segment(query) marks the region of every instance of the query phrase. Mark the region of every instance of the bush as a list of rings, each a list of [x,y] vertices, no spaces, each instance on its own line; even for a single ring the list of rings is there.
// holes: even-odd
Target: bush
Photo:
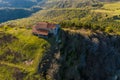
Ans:
[[[106,27],[105,30],[105,32],[109,33],[113,32],[113,29],[110,27]]]

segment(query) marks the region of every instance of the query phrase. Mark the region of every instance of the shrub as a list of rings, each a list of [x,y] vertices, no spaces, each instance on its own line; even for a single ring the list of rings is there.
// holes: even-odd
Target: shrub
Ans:
[[[111,27],[106,27],[105,30],[105,32],[109,33],[114,31],[113,30]]]

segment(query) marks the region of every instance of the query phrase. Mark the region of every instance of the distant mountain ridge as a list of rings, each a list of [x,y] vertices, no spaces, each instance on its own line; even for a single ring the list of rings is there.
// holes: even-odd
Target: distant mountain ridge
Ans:
[[[43,0],[0,0],[0,7],[9,7],[22,8],[29,8],[35,5],[37,5],[38,1],[39,2]]]
[[[44,3],[45,4],[40,4],[40,6],[48,8],[71,8],[69,7],[76,8],[89,6],[101,6],[101,2],[107,2],[120,1],[118,0],[45,0]],[[38,5],[39,5],[39,4],[38,3]]]
[[[107,2],[118,1],[120,0],[0,0],[0,7],[8,7],[23,8],[29,8],[33,6],[40,5],[38,6],[51,7],[61,7],[59,8],[68,7],[76,7],[87,6],[101,2]]]
[[[99,2],[95,0],[55,0],[57,1],[53,0],[48,0],[45,2],[46,3],[41,6],[48,8],[65,8],[76,7],[89,6],[93,4],[98,4]]]

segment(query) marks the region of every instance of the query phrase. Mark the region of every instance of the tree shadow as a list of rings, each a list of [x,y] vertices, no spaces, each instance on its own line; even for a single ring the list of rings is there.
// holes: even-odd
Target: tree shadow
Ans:
[[[61,34],[61,40],[62,40],[61,44],[54,44],[50,42],[52,46],[48,52],[46,52],[46,53],[42,59],[39,66],[39,72],[44,76],[46,80],[50,79],[55,80],[119,80],[120,78],[120,36],[118,35],[111,35],[106,33],[100,32],[94,32],[88,35],[87,36],[79,33],[74,33],[67,31],[62,31]]]
[[[59,55],[59,44],[60,43],[56,42],[56,37],[52,36],[48,37],[50,38],[44,38],[44,37],[42,38],[51,44],[49,45],[51,45],[49,49],[46,50],[45,54],[42,58],[41,62],[39,63],[38,72],[39,73],[46,79],[51,78],[49,77],[54,77],[53,73],[54,75],[54,72],[52,72],[52,68],[54,71],[53,66],[53,65],[57,60],[55,56],[58,55]]]

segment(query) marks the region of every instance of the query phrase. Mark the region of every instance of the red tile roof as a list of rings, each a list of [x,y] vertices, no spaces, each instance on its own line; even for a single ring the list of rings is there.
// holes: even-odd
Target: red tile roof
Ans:
[[[56,24],[46,23],[48,22],[40,22],[36,25],[35,26],[36,29],[42,28],[47,29],[54,29],[56,26]]]
[[[34,27],[32,31],[32,32],[36,34],[39,34],[47,36],[49,32],[48,30],[36,30]]]
[[[39,34],[41,34],[47,36],[49,32],[46,30],[40,30],[36,32]]]
[[[52,29],[56,28],[56,24],[51,24],[49,22],[47,27]]]
[[[47,36],[49,32],[49,29],[54,29],[56,26],[56,24],[53,24],[45,22],[40,22],[38,23],[34,26],[32,28],[32,32],[36,34],[39,34]]]

